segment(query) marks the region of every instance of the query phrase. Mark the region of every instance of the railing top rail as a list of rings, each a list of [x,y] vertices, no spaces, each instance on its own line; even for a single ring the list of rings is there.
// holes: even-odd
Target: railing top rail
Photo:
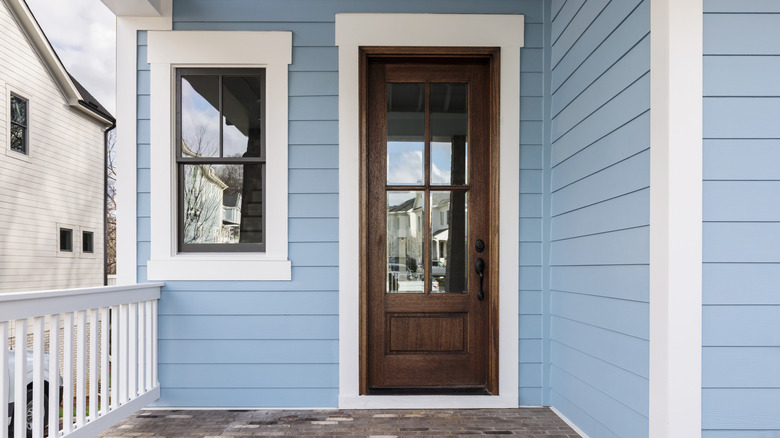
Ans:
[[[160,299],[160,289],[165,283],[142,283],[138,284],[69,289],[8,293],[0,293],[0,321],[7,321],[97,308]]]

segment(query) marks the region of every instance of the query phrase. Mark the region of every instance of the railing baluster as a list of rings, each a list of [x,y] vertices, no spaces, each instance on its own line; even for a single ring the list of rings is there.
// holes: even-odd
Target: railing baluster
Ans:
[[[138,342],[137,361],[135,365],[134,365],[137,371],[137,394],[142,394],[146,390],[144,369],[146,348],[145,350],[146,333],[145,328],[146,328],[145,319],[147,318],[146,309],[143,302],[137,304],[138,317],[137,344]]]
[[[27,351],[26,347],[27,341],[27,319],[19,319],[14,322],[15,345],[14,350],[15,354],[14,385],[14,438],[26,438],[26,385],[25,381],[27,365],[26,362]]]
[[[88,420],[93,420],[97,417],[98,409],[98,381],[97,377],[98,373],[98,324],[99,326],[97,309],[93,309],[89,311],[89,349],[88,353],[89,361],[88,373],[89,401],[89,409]]]
[[[110,406],[109,395],[109,329],[110,325],[109,318],[109,309],[103,306],[100,310],[101,327],[100,352],[100,415],[105,415],[108,411]]]
[[[119,359],[120,355],[119,340],[119,306],[111,306],[111,366],[110,389],[110,408],[115,410],[119,405]]]
[[[37,317],[33,319],[33,372],[32,389],[33,417],[32,426],[33,438],[43,438],[44,421],[44,368],[43,364],[44,352],[44,341],[45,319],[41,317]]]
[[[0,436],[7,437],[8,426],[8,406],[9,378],[8,361],[9,357],[8,352],[8,323],[5,321],[0,321]]]
[[[86,362],[86,347],[87,343],[86,334],[86,311],[80,311],[76,313],[77,328],[77,338],[76,345],[77,353],[76,400],[76,427],[82,427],[86,422]]]
[[[63,433],[70,433],[73,429],[73,387],[74,383],[73,362],[73,313],[69,312],[64,314],[63,323],[63,395]]]
[[[137,329],[138,324],[137,305],[136,303],[131,303],[128,307],[129,324],[128,331],[128,400],[137,396],[137,377],[136,373],[138,336]]]
[[[153,340],[152,335],[153,318],[155,314],[152,309],[152,301],[146,301],[145,306],[147,310],[146,326],[147,340],[145,345],[146,349],[146,362],[144,367],[146,380],[146,390],[153,388],[155,385],[153,381],[152,370],[152,356]]]
[[[153,383],[155,386],[159,385],[158,378],[158,310],[158,301],[156,300],[152,302],[152,309],[153,315],[152,322],[153,326],[152,331],[152,340],[153,344],[152,357],[152,369]]]
[[[120,332],[119,343],[119,351],[120,357],[118,362],[119,384],[119,406],[125,403],[129,400],[128,393],[128,378],[127,353],[129,349],[128,346],[128,304],[119,305],[119,312],[120,316],[119,321]]]
[[[59,343],[60,321],[60,316],[57,314],[49,316],[49,367],[48,374],[49,388],[48,397],[49,407],[48,436],[53,438],[58,436],[59,432],[59,372],[59,357],[60,347]]]

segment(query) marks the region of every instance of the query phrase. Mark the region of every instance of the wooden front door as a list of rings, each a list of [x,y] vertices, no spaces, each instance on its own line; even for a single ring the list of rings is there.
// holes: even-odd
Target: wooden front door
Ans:
[[[363,52],[364,82],[362,101],[364,121],[363,152],[364,178],[362,235],[363,297],[362,394],[497,394],[497,381],[497,261],[497,171],[495,79],[491,79],[497,70],[497,53],[487,50],[427,56],[424,50],[403,53],[375,50],[382,53]]]

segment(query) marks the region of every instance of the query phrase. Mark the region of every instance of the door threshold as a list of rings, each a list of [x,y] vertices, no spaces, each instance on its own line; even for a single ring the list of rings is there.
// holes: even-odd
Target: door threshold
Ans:
[[[381,387],[379,388],[372,388],[368,390],[368,395],[426,395],[435,396],[439,395],[443,396],[460,395],[478,395],[487,396],[491,395],[485,387]]]
[[[482,395],[343,395],[339,396],[339,409],[469,409],[492,408],[517,408],[519,404],[518,393],[488,396]]]

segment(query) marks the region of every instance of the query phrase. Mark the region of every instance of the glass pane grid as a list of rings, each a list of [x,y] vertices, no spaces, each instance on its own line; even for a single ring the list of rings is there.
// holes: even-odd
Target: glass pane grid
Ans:
[[[387,83],[387,293],[467,293],[469,276],[468,261],[468,84]]]

